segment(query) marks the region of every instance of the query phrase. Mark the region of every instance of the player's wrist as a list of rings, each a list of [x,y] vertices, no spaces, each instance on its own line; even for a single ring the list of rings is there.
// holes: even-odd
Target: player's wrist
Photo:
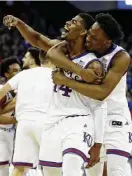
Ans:
[[[12,124],[16,124],[17,122],[15,118],[10,118],[9,123]]]
[[[16,18],[16,22],[15,26],[18,27],[22,27],[20,26],[25,25],[25,23],[21,20],[18,18]]]
[[[94,146],[94,147],[99,148],[103,147],[102,146],[102,143],[96,143],[95,141]]]

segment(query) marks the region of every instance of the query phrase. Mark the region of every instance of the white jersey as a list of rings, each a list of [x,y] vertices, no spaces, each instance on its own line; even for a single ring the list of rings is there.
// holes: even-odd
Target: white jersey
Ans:
[[[97,107],[104,103],[103,102],[96,100],[94,100],[79,93],[66,86],[62,85],[62,86],[55,85],[54,88],[53,98],[52,105],[52,110],[51,114],[52,116],[56,116],[59,121],[59,115],[60,117],[60,118],[73,115],[87,115],[93,113],[93,110]],[[88,65],[92,62],[96,60],[98,60],[94,54],[92,53],[86,53],[82,55],[74,58],[75,59],[72,59],[73,62],[83,67],[84,68],[88,68]],[[64,71],[64,74],[71,79],[74,79],[78,81],[82,81],[82,78],[79,76],[69,71]]]
[[[14,125],[10,124],[12,125],[0,125],[0,128],[10,128],[10,129],[14,127]],[[13,111],[10,112],[2,115],[5,116],[11,117],[13,113]],[[12,100],[13,98],[14,97],[10,96],[10,93],[8,97],[8,102]],[[0,85],[0,89],[3,89],[1,88],[5,85]],[[6,101],[5,104],[7,103]]]
[[[129,121],[131,120],[126,96],[126,78],[127,74],[125,73],[123,77],[122,77],[120,81],[111,93],[106,99],[108,108],[108,115],[121,115],[124,119],[124,117]],[[113,44],[112,48],[110,50],[107,54],[100,58],[99,59],[103,64],[106,71],[108,71],[111,66],[111,63],[116,53],[117,54],[119,52],[124,50],[123,48],[117,45]]]
[[[28,70],[25,70],[19,73],[11,79],[8,82],[12,88],[12,89],[17,90],[16,109],[16,119],[19,120],[23,119],[28,120],[44,120],[44,119],[46,115],[51,98],[53,87],[52,79],[51,78],[51,74],[52,70],[50,68],[38,67],[37,68],[33,68]]]

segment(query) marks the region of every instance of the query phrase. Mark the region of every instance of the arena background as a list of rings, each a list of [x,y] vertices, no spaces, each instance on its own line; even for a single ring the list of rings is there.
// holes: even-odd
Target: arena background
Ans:
[[[0,37],[0,61],[7,57],[11,55],[17,55],[20,60],[21,60],[23,56],[27,49],[30,45],[24,40],[16,29],[12,30],[9,30],[3,25],[2,20],[5,15],[10,14],[14,15],[18,17],[38,31],[45,35],[49,36],[51,38],[57,38],[60,34],[61,27],[64,25],[65,21],[70,19],[74,16],[81,12],[87,12],[94,16],[100,12],[108,12],[113,15],[121,25],[125,34],[124,39],[119,44],[124,47],[130,54],[132,57],[132,24],[131,20],[132,16],[132,0],[118,1],[39,1],[41,2],[35,1],[14,1],[10,0],[6,1],[0,2]],[[128,80],[127,78],[128,87],[127,94],[130,110],[132,110],[132,66],[130,66],[128,73]]]
[[[123,30],[125,34],[124,38],[119,44],[127,50],[132,57],[132,21],[131,23],[132,15],[132,0],[118,1],[57,1],[39,1],[41,2],[35,1],[14,1],[10,0],[8,1],[0,1],[0,61],[12,55],[17,55],[20,60],[21,60],[27,49],[30,45],[24,40],[16,29],[9,30],[3,25],[2,20],[5,15],[11,14],[21,19],[32,27],[39,32],[50,37],[51,38],[55,38],[59,37],[61,28],[64,25],[65,21],[70,19],[74,16],[81,12],[87,12],[94,16],[100,12],[108,12],[113,15],[121,25]],[[127,92],[128,101],[131,112],[132,112],[132,64],[131,64],[128,72],[127,83],[128,87]],[[29,176],[34,176],[33,172],[29,173]],[[39,170],[38,176],[42,176]]]

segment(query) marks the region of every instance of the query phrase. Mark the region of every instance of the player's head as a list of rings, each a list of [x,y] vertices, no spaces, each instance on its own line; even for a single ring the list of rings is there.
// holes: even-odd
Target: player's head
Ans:
[[[46,52],[42,50],[40,50],[39,55],[39,57],[41,65],[43,65],[47,63],[48,61],[46,57]]]
[[[96,15],[95,22],[92,26],[88,32],[86,39],[86,46],[88,50],[99,52],[103,50],[108,49],[111,45],[111,44],[117,40],[121,39],[123,37],[123,33],[120,28],[120,26],[114,18],[109,14],[99,13],[101,14]]]
[[[84,13],[81,13],[79,14],[73,18],[72,19],[72,20],[66,22],[66,23],[62,32],[61,37],[61,38],[69,41],[76,40],[78,37],[85,36],[87,32],[94,22],[94,18],[88,14]]]
[[[32,68],[30,67],[37,65],[35,66],[40,66],[39,53],[39,49],[31,47],[30,47],[26,53],[22,60],[23,62],[23,68],[25,69]]]
[[[16,56],[12,56],[3,60],[0,66],[0,71],[1,69],[0,76],[3,77],[4,77],[8,80],[14,76],[19,72],[20,72],[21,68],[20,66],[20,62],[18,60]]]

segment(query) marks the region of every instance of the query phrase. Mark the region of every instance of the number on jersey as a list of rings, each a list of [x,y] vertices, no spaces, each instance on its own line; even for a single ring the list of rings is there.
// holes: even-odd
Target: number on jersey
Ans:
[[[59,90],[63,91],[62,95],[68,97],[70,97],[70,93],[72,92],[72,89],[64,85],[61,85],[59,88]],[[54,92],[57,92],[58,85],[54,85]]]

